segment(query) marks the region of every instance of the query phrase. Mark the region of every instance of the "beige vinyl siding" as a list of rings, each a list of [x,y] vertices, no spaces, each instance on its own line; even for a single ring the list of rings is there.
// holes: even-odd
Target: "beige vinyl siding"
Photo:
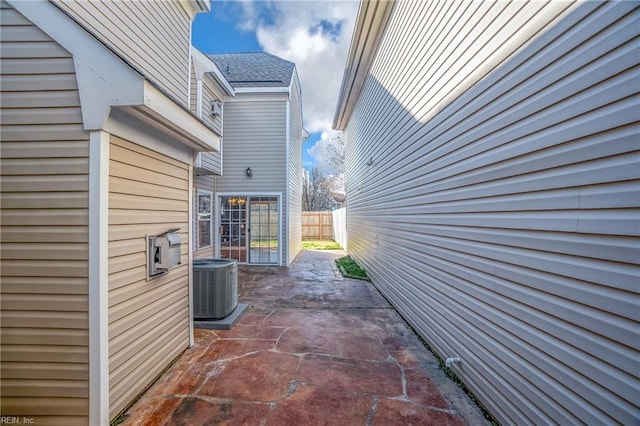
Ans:
[[[160,374],[165,367],[189,346],[188,289],[188,265],[189,165],[111,135],[110,143],[109,184],[109,338],[110,418],[114,417]],[[182,264],[159,278],[146,280],[146,235],[156,235],[173,228],[179,228],[182,235]]]
[[[71,15],[104,43],[121,55],[145,75],[167,92],[180,104],[188,107],[188,94],[190,30],[191,19],[178,1],[103,1],[55,0],[55,4]]]
[[[0,138],[2,142],[0,149],[2,224],[0,233],[1,247],[1,312],[0,387],[2,416],[32,417],[35,424],[84,425],[88,419],[88,134],[83,130],[72,57],[45,34],[4,2],[0,2],[2,73],[0,80],[2,104]]]
[[[287,172],[288,180],[288,203],[285,205],[288,210],[288,230],[289,248],[287,264],[291,263],[299,253],[302,247],[302,147],[303,143],[302,138],[302,103],[300,90],[298,82],[294,81],[291,93],[289,117],[289,147]]]
[[[638,3],[490,2],[399,2],[395,6],[371,71],[347,127],[346,172],[349,252],[366,268],[374,283],[441,357],[461,357],[462,361],[452,369],[502,424],[634,424],[640,416],[638,358],[639,194],[638,61]]]
[[[242,100],[243,95],[237,94],[235,98],[226,102],[224,108],[224,144],[223,153],[224,175],[217,178],[217,192],[234,193],[248,193],[275,192],[282,193],[282,218],[283,230],[282,253],[288,253],[286,221],[287,206],[286,193],[287,178],[286,169],[286,98],[267,100]],[[253,178],[247,178],[244,171],[249,166],[253,172]]]

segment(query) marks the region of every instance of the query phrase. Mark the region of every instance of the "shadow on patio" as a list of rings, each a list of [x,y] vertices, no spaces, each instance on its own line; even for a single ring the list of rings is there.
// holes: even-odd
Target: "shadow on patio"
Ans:
[[[330,425],[407,425],[449,425],[486,423],[480,411],[460,389],[439,370],[437,361],[423,346],[403,320],[369,282],[341,278],[334,261],[342,252],[303,251],[291,268],[243,266],[239,268],[239,299],[251,306],[231,331],[196,329],[196,341],[127,413],[126,425]]]

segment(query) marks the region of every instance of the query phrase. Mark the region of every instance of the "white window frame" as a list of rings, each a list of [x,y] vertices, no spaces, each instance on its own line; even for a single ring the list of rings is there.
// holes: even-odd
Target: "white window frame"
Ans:
[[[213,193],[214,192],[202,189],[197,189],[196,199],[195,218],[195,242],[196,250],[200,250],[212,247],[214,234],[213,235],[214,222],[213,197]],[[209,203],[209,221],[210,225],[209,230],[209,245],[203,246],[200,245],[200,230],[199,226],[200,222],[206,221],[200,219],[200,195],[205,195],[209,197],[210,202]]]

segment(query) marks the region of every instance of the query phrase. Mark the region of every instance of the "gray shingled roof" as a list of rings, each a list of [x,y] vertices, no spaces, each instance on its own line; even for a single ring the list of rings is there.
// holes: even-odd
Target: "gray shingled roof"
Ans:
[[[266,52],[255,52],[253,53],[242,53],[212,54],[208,56],[217,66],[234,88],[245,87],[289,87],[295,66],[293,62],[288,61]]]

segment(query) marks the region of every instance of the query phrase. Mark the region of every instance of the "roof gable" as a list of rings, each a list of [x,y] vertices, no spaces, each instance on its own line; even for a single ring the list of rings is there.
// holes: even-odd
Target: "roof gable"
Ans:
[[[245,87],[290,87],[296,64],[266,52],[254,52],[252,53],[239,53],[213,54],[208,56],[218,67],[224,76],[234,88]]]

